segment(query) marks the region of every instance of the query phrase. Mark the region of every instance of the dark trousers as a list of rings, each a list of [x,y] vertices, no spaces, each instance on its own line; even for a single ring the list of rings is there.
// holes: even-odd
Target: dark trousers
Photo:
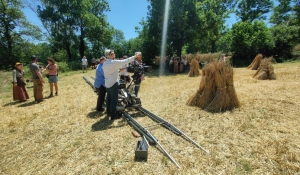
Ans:
[[[113,117],[116,115],[116,109],[118,98],[118,92],[119,88],[118,87],[118,83],[116,82],[112,87],[108,88],[106,88],[107,94],[106,105],[106,109],[107,113]]]
[[[140,87],[140,84],[137,85],[136,84],[134,88],[135,92],[134,94],[136,95],[137,98]]]
[[[96,106],[97,111],[102,111],[103,109],[102,105],[104,104],[105,96],[106,92],[106,88],[105,87],[101,85],[99,88],[96,88],[98,95],[97,104],[97,108]]]

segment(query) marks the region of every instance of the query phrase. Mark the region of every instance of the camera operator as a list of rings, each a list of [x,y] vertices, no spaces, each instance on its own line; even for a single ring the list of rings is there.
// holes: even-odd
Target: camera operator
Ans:
[[[137,56],[132,65],[131,65],[134,72],[134,75],[132,76],[135,86],[134,88],[135,92],[134,94],[137,96],[138,96],[139,88],[140,90],[141,81],[144,80],[144,70],[142,60],[142,53],[140,52],[136,52],[135,55]]]
[[[121,117],[117,114],[116,110],[118,99],[118,93],[119,89],[118,84],[118,76],[120,67],[133,61],[138,56],[136,55],[131,57],[123,60],[115,60],[115,54],[113,50],[105,50],[105,57],[107,58],[106,62],[103,63],[103,67],[102,68],[104,73],[105,81],[105,85],[107,93],[106,104],[106,108],[107,114],[111,116],[111,120],[117,119]]]

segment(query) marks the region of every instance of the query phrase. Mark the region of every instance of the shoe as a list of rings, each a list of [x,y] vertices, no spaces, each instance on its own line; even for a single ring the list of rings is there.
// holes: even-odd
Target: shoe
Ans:
[[[104,108],[100,108],[102,109],[97,109],[98,112],[103,112],[104,110]]]
[[[48,97],[51,98],[49,97],[53,97],[53,96],[52,92]]]
[[[44,102],[44,99],[40,100],[37,100],[36,103],[39,103]]]
[[[113,116],[111,116],[111,120],[119,119],[122,118],[122,113],[115,113],[115,115]]]
[[[55,95],[58,96],[58,92],[56,92]]]

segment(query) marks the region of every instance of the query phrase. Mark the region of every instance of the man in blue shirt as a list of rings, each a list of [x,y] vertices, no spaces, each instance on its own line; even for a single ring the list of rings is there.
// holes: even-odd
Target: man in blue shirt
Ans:
[[[107,59],[102,68],[104,73],[105,81],[105,85],[107,93],[106,104],[106,110],[108,115],[111,115],[111,120],[117,119],[121,117],[117,114],[116,110],[118,98],[118,76],[120,67],[131,62],[133,62],[136,57],[136,55],[126,59],[122,60],[115,60],[115,55],[113,50],[105,50],[105,56]]]
[[[105,80],[104,73],[102,68],[103,64],[106,60],[105,56],[100,58],[100,63],[98,65],[96,69],[96,75],[94,85],[95,89],[96,88],[98,96],[97,103],[97,105],[96,110],[100,112],[104,111],[104,108],[102,107],[104,102],[106,91],[105,84]]]

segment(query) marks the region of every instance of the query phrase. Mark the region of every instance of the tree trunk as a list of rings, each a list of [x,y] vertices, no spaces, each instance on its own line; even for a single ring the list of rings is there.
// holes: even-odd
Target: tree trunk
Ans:
[[[15,61],[14,59],[13,61],[13,51],[12,53],[13,48],[12,43],[13,45],[13,41],[12,41],[9,29],[9,25],[5,20],[5,34],[4,34],[7,41],[7,55],[5,56],[3,61],[4,65],[7,64],[5,65],[9,65],[11,64],[12,66]]]
[[[85,48],[84,37],[80,36],[79,52],[82,59],[83,55],[84,57]]]
[[[211,53],[215,53],[216,51],[216,42],[217,41],[213,40],[211,42]]]
[[[66,42],[66,46],[65,44],[66,48],[66,49],[68,56],[68,60],[72,60],[72,55],[70,47],[70,43],[68,42]]]

